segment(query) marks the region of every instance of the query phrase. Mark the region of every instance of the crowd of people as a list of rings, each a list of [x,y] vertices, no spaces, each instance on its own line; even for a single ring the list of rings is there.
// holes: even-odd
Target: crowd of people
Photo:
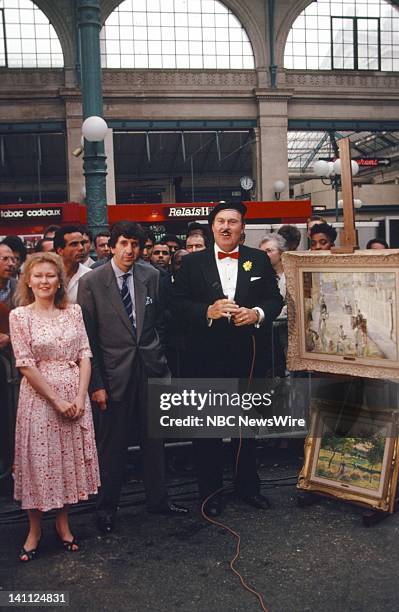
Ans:
[[[13,467],[14,497],[28,513],[30,531],[18,556],[23,563],[35,559],[40,545],[42,512],[56,510],[55,529],[64,550],[78,552],[79,544],[68,523],[68,507],[97,493],[96,527],[104,534],[115,529],[126,454],[133,429],[141,445],[147,511],[163,515],[187,515],[188,509],[169,500],[166,485],[163,440],[148,436],[148,378],[186,377],[207,379],[265,377],[270,365],[270,338],[276,336],[275,375],[284,376],[287,339],[286,283],[281,254],[300,248],[301,234],[295,226],[285,225],[263,237],[257,249],[245,246],[245,206],[240,203],[219,203],[209,214],[209,225],[190,223],[185,240],[169,233],[156,240],[152,232],[131,221],[120,221],[93,237],[87,228],[74,225],[50,226],[29,256],[21,238],[10,235],[0,242],[0,355],[20,372],[21,382],[15,430],[15,447]],[[204,512],[211,517],[218,517],[224,508],[222,442],[221,438],[193,440],[200,498]],[[234,478],[235,493],[245,503],[264,511],[271,503],[261,492],[256,466],[255,439],[233,440],[232,444],[237,461]],[[308,219],[308,249],[329,251],[335,244],[337,231],[320,216]],[[366,248],[389,248],[383,240],[372,239]],[[0,372],[2,389],[7,385],[7,377]]]

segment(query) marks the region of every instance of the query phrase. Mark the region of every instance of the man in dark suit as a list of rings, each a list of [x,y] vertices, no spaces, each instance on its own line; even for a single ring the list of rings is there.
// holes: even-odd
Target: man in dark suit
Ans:
[[[245,228],[243,218],[247,208],[242,204],[221,203],[212,210],[209,217],[215,243],[207,250],[188,255],[183,260],[182,268],[176,277],[174,296],[175,313],[188,328],[189,345],[193,348],[191,361],[187,365],[186,375],[190,377],[207,378],[234,378],[247,381],[258,376],[266,376],[266,331],[280,312],[283,304],[270,261],[261,251],[239,245],[241,235]],[[241,446],[236,438],[234,445],[237,453],[240,445],[239,463],[235,476],[236,493],[245,501],[256,508],[266,509],[270,503],[260,492],[260,484],[256,469],[255,439],[244,439]],[[196,439],[194,443],[197,462],[200,496],[204,500],[222,487],[223,455],[221,439]],[[222,500],[220,496],[211,496],[204,509],[210,516],[217,516],[222,511]]]
[[[13,297],[16,289],[17,281],[13,276],[17,262],[13,252],[9,246],[5,242],[0,242],[0,302],[2,305],[0,319],[0,350],[10,348],[10,338],[8,332],[8,312],[13,306]]]
[[[93,354],[92,366],[91,399],[96,402],[100,410],[98,443],[101,475],[101,487],[97,504],[97,524],[100,530],[107,533],[113,530],[121,489],[124,465],[129,438],[134,425],[138,425],[143,456],[144,481],[147,495],[147,507],[150,512],[162,514],[185,514],[188,510],[168,502],[165,481],[163,440],[149,438],[147,434],[147,377],[168,378],[169,372],[155,326],[158,313],[158,296],[159,272],[147,265],[138,261],[140,250],[144,245],[144,235],[141,227],[129,221],[122,221],[112,225],[109,243],[113,257],[110,261],[81,279],[78,291],[78,302],[82,307],[85,323]]]
[[[14,306],[13,300],[17,282],[13,277],[17,263],[14,253],[6,243],[0,241],[0,474],[3,474],[12,462],[12,451],[13,443],[10,434],[14,425],[17,395],[17,384],[8,382],[11,380],[16,381],[18,376],[15,366],[9,334],[9,312]],[[1,484],[7,483],[7,489],[11,484],[11,476],[7,481],[3,480]]]

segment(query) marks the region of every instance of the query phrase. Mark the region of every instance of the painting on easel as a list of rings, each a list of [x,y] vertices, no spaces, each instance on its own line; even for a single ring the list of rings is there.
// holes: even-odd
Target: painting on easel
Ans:
[[[399,339],[398,324],[399,290],[399,251],[386,251],[375,253],[368,251],[358,251],[353,254],[307,253],[284,253],[284,268],[287,280],[289,333],[288,368],[294,370],[310,370],[376,378],[399,378]]]
[[[303,272],[305,328],[305,348],[307,352],[330,355],[398,361],[396,320],[397,302],[397,281],[395,272],[376,272],[371,270],[362,272],[349,271],[344,274],[340,271],[335,272]]]

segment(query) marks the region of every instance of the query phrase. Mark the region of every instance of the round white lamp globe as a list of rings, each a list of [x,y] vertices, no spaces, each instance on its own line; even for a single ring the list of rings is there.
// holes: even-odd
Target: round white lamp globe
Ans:
[[[280,193],[284,191],[286,186],[283,180],[276,180],[273,185],[274,190],[276,193]]]
[[[352,176],[356,176],[357,175],[359,171],[359,167],[358,163],[354,160],[351,160],[352,174]]]
[[[107,124],[103,118],[98,116],[91,116],[86,118],[82,125],[82,131],[84,138],[90,142],[98,142],[103,141],[106,135],[108,127]]]
[[[359,207],[360,209],[363,204],[363,202],[359,199],[353,199],[354,207],[358,209]],[[344,200],[340,199],[338,201],[338,207],[341,208],[343,207],[343,201]]]
[[[359,170],[359,166],[357,162],[351,159],[352,176],[356,176],[358,174]],[[337,159],[333,164],[335,174],[341,174],[341,160]]]
[[[314,171],[317,176],[322,177],[326,177],[328,176],[330,172],[329,163],[323,160],[319,160],[314,163],[313,168]]]
[[[341,161],[342,160],[338,159],[333,162],[333,167],[334,173],[340,175],[341,173]]]
[[[327,162],[329,167],[328,176],[333,176],[334,174],[334,162],[330,161],[331,162]]]

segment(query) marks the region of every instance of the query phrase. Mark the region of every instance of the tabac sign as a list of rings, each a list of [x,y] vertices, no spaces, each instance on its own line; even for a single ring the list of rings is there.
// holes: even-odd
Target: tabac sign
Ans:
[[[62,220],[62,207],[16,207],[0,207],[0,221],[5,223],[10,222],[27,222],[54,220]]]

